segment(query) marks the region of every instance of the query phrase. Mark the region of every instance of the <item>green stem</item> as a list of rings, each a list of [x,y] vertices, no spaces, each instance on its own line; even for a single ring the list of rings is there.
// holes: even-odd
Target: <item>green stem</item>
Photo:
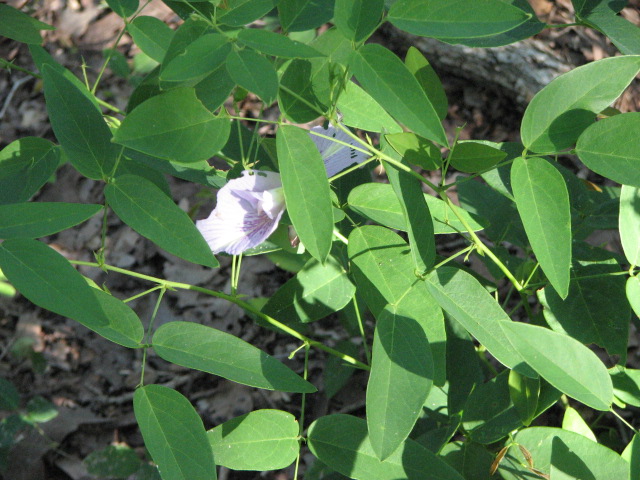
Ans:
[[[357,300],[355,293],[352,300],[359,328],[363,343],[363,347],[367,361],[370,366],[371,363],[371,356],[368,345],[364,327],[364,323],[361,316]]]
[[[350,244],[349,243],[348,239],[341,234],[338,230],[334,228],[333,233],[333,235],[343,243],[346,245]]]
[[[150,319],[146,334],[146,341],[149,342],[151,337],[152,332],[152,328],[158,312],[161,302],[166,291],[166,287],[161,286],[160,292]],[[146,362],[147,353],[149,346],[143,346],[143,355],[141,369],[141,375],[139,384],[136,388],[144,386],[144,377]]]
[[[94,97],[99,105],[100,105],[114,112],[123,116],[126,116],[126,112],[111,104],[99,98],[94,95]]]
[[[301,410],[299,422],[299,443],[303,442],[302,441],[302,435],[304,430],[304,426],[306,403],[306,393],[302,393]],[[304,345],[305,351],[303,376],[304,380],[308,380],[308,372],[309,350],[309,346],[306,342]],[[297,480],[298,477],[299,463],[301,455],[301,447],[296,458],[294,476],[293,475],[294,480]]]
[[[6,59],[0,58],[0,67],[5,67],[11,70],[15,70],[29,75],[35,78],[40,79],[42,78],[42,76],[36,73],[24,68],[14,64]]]
[[[633,431],[636,435],[640,435],[640,432],[630,424],[622,417],[612,408],[609,410],[625,425]]]
[[[343,360],[343,361],[363,370],[370,370],[369,366],[350,356],[325,345],[320,342],[307,337],[303,335],[294,329],[265,314],[249,303],[244,301],[239,298],[216,291],[184,283],[170,281],[105,264],[101,265],[91,262],[71,260],[71,264],[100,268],[159,284],[168,289],[171,288],[194,291],[226,300],[257,316],[274,327],[291,336],[303,342],[307,342],[311,346]]]
[[[426,184],[437,192],[441,189],[408,166],[398,161],[369,144],[367,144],[361,139],[347,128],[341,124],[337,124],[336,127],[339,128],[353,139],[366,146],[369,152],[373,153],[376,158],[381,159],[401,170],[413,176],[421,182]]]
[[[500,259],[489,249],[475,233],[467,221],[457,210],[446,193],[447,192],[442,192],[441,197],[453,212],[464,227],[478,249],[480,251],[489,257],[500,269],[511,282],[517,290],[519,292],[523,290],[522,286]]]

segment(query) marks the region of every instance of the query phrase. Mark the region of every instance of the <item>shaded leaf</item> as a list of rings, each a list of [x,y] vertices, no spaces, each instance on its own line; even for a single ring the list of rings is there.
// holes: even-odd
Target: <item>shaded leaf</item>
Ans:
[[[103,208],[102,205],[68,203],[60,202],[30,202],[28,203],[16,203],[8,205],[0,205],[0,238],[36,238],[50,235],[74,226],[87,220]]]

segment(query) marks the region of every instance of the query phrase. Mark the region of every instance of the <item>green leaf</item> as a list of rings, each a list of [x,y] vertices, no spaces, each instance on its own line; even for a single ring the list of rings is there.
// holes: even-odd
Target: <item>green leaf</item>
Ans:
[[[460,203],[468,212],[482,217],[486,221],[485,234],[496,243],[506,240],[526,249],[529,245],[528,240],[513,200],[507,197],[490,187],[479,181],[472,180],[459,183],[457,187]],[[509,178],[508,172],[505,178]],[[512,167],[508,166],[508,171]]]
[[[461,172],[472,173],[482,172],[491,168],[507,157],[507,153],[493,147],[480,142],[472,141],[461,141],[455,145],[450,156],[450,162],[453,167]]]
[[[38,395],[31,399],[26,406],[26,414],[22,414],[21,418],[25,421],[32,424],[41,423],[45,423],[57,417],[59,413],[55,405],[41,396]]]
[[[278,159],[285,199],[287,206],[287,212],[301,241],[312,256],[323,263],[327,257],[332,244],[333,218],[329,184],[326,175],[326,170],[320,154],[308,132],[297,127],[285,125],[281,125],[276,136]]]
[[[429,291],[441,307],[452,317],[457,321],[491,353],[502,364],[526,376],[535,378],[536,374],[524,362],[519,350],[512,345],[507,337],[501,330],[499,326],[512,323],[507,314],[481,284],[471,275],[462,270],[451,267],[440,267],[426,278]]]
[[[592,124],[597,114],[607,107],[621,94],[640,71],[640,56],[619,56],[602,59],[577,68],[558,77],[537,93],[527,107],[521,125],[521,133],[522,141],[526,148],[536,153],[555,153],[572,146],[584,130]]]
[[[341,264],[329,255],[324,265],[314,259],[309,260],[296,276],[285,283],[269,300],[261,311],[266,314],[285,322],[295,319],[302,322],[309,322],[321,319],[344,308],[351,300],[355,292],[355,288],[348,278]]]
[[[299,452],[299,426],[295,417],[289,413],[279,410],[262,409],[251,412],[228,421],[208,431],[207,435],[217,464],[233,470],[248,470],[263,471],[276,470],[288,467],[296,458]]]
[[[157,18],[149,16],[138,16],[131,22],[127,24],[127,30],[132,37],[136,45],[147,55],[158,62],[162,62],[173,38],[174,32],[169,26]]]
[[[174,161],[190,163],[209,159],[223,147],[229,136],[230,124],[228,119],[216,116],[207,110],[197,98],[194,89],[183,88],[173,90],[151,98],[135,108],[124,120],[114,136],[114,141],[125,146],[149,155]]]
[[[596,355],[581,343],[570,337],[539,326],[512,322],[505,322],[500,324],[503,331],[513,346],[531,367],[556,388],[571,397],[597,410],[609,410],[613,399],[613,389],[611,379],[604,365]]]
[[[582,162],[589,168],[595,172],[622,184],[640,187],[640,138],[636,134],[640,125],[640,113],[634,112],[613,116],[593,124],[580,135],[575,150]],[[615,57],[618,58],[640,58],[640,57]]]
[[[505,437],[511,432],[522,426],[522,421],[510,397],[509,380],[509,371],[505,370],[487,382],[477,385],[470,394],[468,398],[462,413],[462,424],[471,439],[475,442],[483,444],[491,444]]]
[[[575,10],[576,16],[580,17],[596,13],[618,13],[628,4],[627,0],[572,0],[572,3]]]
[[[419,274],[423,274],[434,265],[436,251],[433,221],[422,190],[422,183],[406,172],[401,170],[385,161],[383,165],[390,183],[400,203],[407,230],[415,271]],[[388,145],[385,150],[389,150]]]
[[[498,0],[450,0],[446,4],[432,0],[399,0],[394,3],[389,12],[388,19],[391,23],[400,29],[416,35],[438,38],[473,38],[494,35],[511,30],[528,20],[530,16],[521,10]]]
[[[620,456],[627,461],[630,466],[629,475],[629,480],[635,480],[640,478],[640,435],[635,434],[631,441],[624,450]]]
[[[333,22],[343,36],[354,42],[360,42],[368,38],[374,31],[379,24],[384,7],[384,0],[336,0],[335,5]]]
[[[619,355],[622,359],[626,358],[629,330],[630,309],[624,293],[625,278],[611,275],[621,271],[616,261],[605,263],[595,263],[584,265],[575,265],[569,289],[569,294],[563,301],[556,292],[545,288],[537,291],[538,297],[544,308],[543,312],[546,321],[553,330],[567,334],[585,344],[594,343],[606,349],[610,355]]]
[[[447,315],[446,322],[446,355],[447,363],[446,367],[449,386],[447,394],[447,408],[449,416],[461,415],[469,395],[476,387],[485,381],[480,363],[480,359],[476,351],[473,339],[459,322]]]
[[[409,163],[416,165],[426,170],[438,170],[442,165],[442,156],[440,150],[431,142],[419,136],[409,132],[403,132],[390,135],[385,135],[385,139],[400,156]]]
[[[508,380],[509,392],[511,400],[523,425],[529,426],[535,417],[537,410],[540,391],[540,378],[534,379],[521,375],[516,370],[510,370]]]
[[[597,439],[592,430],[581,416],[578,411],[567,405],[563,418],[562,425],[562,429],[580,434],[597,443]]]
[[[130,175],[119,176],[107,186],[105,190],[106,199],[117,215],[137,232],[149,239],[165,250],[186,260],[213,268],[217,268],[219,264],[203,237],[187,214],[178,207],[170,198],[151,182],[141,177]]]
[[[123,18],[126,18],[134,14],[138,8],[139,4],[138,0],[106,0],[110,8],[118,15]]]
[[[355,51],[351,58],[350,65],[354,74],[365,90],[384,108],[397,120],[405,125],[419,135],[443,145],[449,145],[446,136],[436,110],[415,77],[396,55],[379,44],[368,44]]]
[[[0,377],[0,410],[15,410],[19,407],[20,401],[20,396],[14,384],[4,378]]]
[[[42,72],[46,103],[51,125],[59,142],[70,161],[77,170],[86,177],[98,180],[102,179],[112,173],[119,148],[111,143],[112,135],[100,112],[87,97],[89,93],[81,90],[62,73],[45,63]]]
[[[401,206],[395,194],[391,185],[378,183],[365,183],[351,190],[348,199],[349,207],[356,212],[382,225],[399,230],[406,231],[406,225]],[[457,233],[465,228],[445,202],[426,193],[424,197],[431,213],[435,234]],[[462,215],[475,231],[483,230],[483,226],[478,223],[479,219],[458,207],[454,207]]]
[[[172,58],[165,57],[160,74],[161,85],[167,83],[171,86],[175,86],[175,83],[190,82],[196,82],[204,78],[224,63],[227,56],[231,49],[231,46],[227,37],[221,34],[212,33],[201,36],[191,43],[186,46],[182,52]]]
[[[159,385],[147,385],[136,390],[134,394],[134,413],[147,448],[164,479],[179,480],[213,480],[217,478],[213,455],[202,421],[196,411],[188,400],[175,390]]]
[[[54,27],[39,21],[8,5],[4,4],[0,4],[0,36],[9,38],[20,42],[29,44],[40,45],[43,41],[39,31],[42,30],[55,30]]]
[[[325,60],[315,59],[308,60],[294,59],[289,63],[280,80],[279,105],[285,115],[295,123],[304,123],[315,119],[326,111],[330,102],[330,85],[331,71]]]
[[[98,477],[117,478],[126,478],[135,473],[141,467],[141,462],[134,450],[125,445],[118,444],[116,445],[109,445],[102,449],[91,452],[83,461],[87,469],[87,472]]]
[[[621,16],[616,15],[613,11],[606,11],[602,12],[594,12],[582,18],[582,21],[589,26],[598,30],[608,37],[621,53],[628,55],[636,55],[640,54],[640,30],[638,26]]]
[[[218,12],[217,21],[225,25],[240,27],[260,18],[274,8],[278,2],[275,0],[228,0],[218,7],[217,14]]]
[[[85,278],[78,273],[63,256],[41,242],[29,239],[11,239],[3,242],[0,248],[0,267],[11,283],[31,302],[41,307],[63,316],[71,318],[108,339],[123,346],[134,348],[138,347],[144,333],[142,325],[134,311],[120,300],[98,289],[90,287]]]
[[[11,143],[0,151],[0,205],[27,201],[49,180],[56,170],[60,161],[60,149],[55,147],[50,141],[36,137],[24,137]]]
[[[378,315],[373,343],[371,371],[367,387],[366,401],[367,423],[371,446],[380,460],[385,460],[405,441],[413,428],[432,387],[434,373],[432,356],[423,319],[417,316],[413,318],[398,313],[395,307],[389,306]]]
[[[527,0],[499,0],[502,2],[522,10],[524,14],[530,15],[529,19],[523,23],[512,29],[502,33],[485,37],[467,38],[439,38],[439,40],[450,44],[462,44],[471,47],[487,48],[496,47],[507,45],[532,37],[545,29],[546,24],[540,21],[536,15],[536,13]]]
[[[571,217],[568,191],[563,177],[553,165],[544,159],[535,157],[527,159],[520,157],[513,162],[511,169],[511,181],[517,208],[532,248],[541,267],[551,284],[562,298],[566,298],[569,290],[571,259]]]
[[[534,462],[534,467],[549,476],[552,468],[567,473],[577,473],[577,478],[586,479],[626,479],[628,475],[629,465],[615,452],[579,434],[558,428],[542,427],[534,427],[519,430],[513,439],[506,440],[511,444],[515,441],[529,452]],[[500,464],[499,472],[505,480],[521,480],[525,478],[535,478],[528,468],[528,463],[519,448],[510,448],[508,453]]]
[[[447,463],[455,468],[465,479],[473,478],[476,480],[493,480],[489,473],[492,464],[495,458],[494,455],[481,445],[471,442],[455,441],[447,444],[442,448],[439,454]]]
[[[368,435],[365,420],[344,414],[322,416],[309,427],[308,444],[313,454],[321,461],[334,470],[350,478],[358,480],[462,480],[461,476],[441,459],[418,443],[410,439],[405,440],[395,452],[383,462],[376,457]]]
[[[356,280],[358,291],[373,314],[377,317],[381,314],[388,304],[395,305],[398,314],[411,318],[420,318],[424,325],[431,348],[434,366],[434,385],[441,386],[445,383],[446,347],[446,336],[442,311],[433,300],[424,282],[417,280],[408,246],[402,238],[388,229],[375,226],[364,226],[353,230],[349,238],[348,252],[352,267],[352,272]]]
[[[640,370],[623,367],[619,365],[609,370],[612,379],[615,397],[626,404],[632,405],[636,407],[640,407]]]
[[[279,361],[246,342],[228,333],[198,324],[186,322],[169,322],[158,328],[153,337],[153,348],[160,357],[175,364],[214,374],[238,383],[264,389],[292,392],[311,393],[317,391],[314,386],[300,377]]]
[[[213,113],[226,101],[236,85],[229,75],[225,64],[222,64],[209,75],[198,82],[194,87],[197,97],[208,110]]]
[[[620,237],[624,253],[631,266],[640,265],[640,188],[623,185],[621,191],[619,217],[619,225]]]
[[[288,32],[295,32],[309,30],[320,26],[328,22],[332,19],[334,10],[334,0],[324,0],[320,1],[314,0],[279,0],[278,5],[278,11],[282,28]]]
[[[237,38],[239,42],[264,54],[276,56],[282,58],[311,58],[324,56],[319,51],[303,43],[293,40],[286,36],[265,30],[253,28],[246,28],[240,31]]]
[[[636,316],[640,317],[640,277],[635,276],[627,278],[626,287],[626,295],[629,302]]]
[[[448,110],[448,101],[441,81],[429,62],[417,48],[411,46],[408,50],[405,59],[405,64],[409,70],[416,78],[435,109],[441,121],[446,117]]]
[[[339,97],[337,102],[337,106],[343,116],[342,123],[352,127],[375,132],[388,133],[399,133],[403,130],[384,109],[366,92],[360,86],[350,81],[346,83],[345,88]]]
[[[328,399],[333,398],[342,388],[346,386],[356,370],[351,365],[347,364],[341,359],[335,356],[328,356],[325,362],[323,374],[324,393]],[[355,344],[348,340],[344,340],[336,343],[336,349],[357,359],[360,349]],[[355,308],[352,303],[350,308]]]
[[[276,98],[278,91],[278,80],[276,72],[272,63],[263,56],[249,49],[237,51],[232,50],[226,60],[226,67],[231,77],[237,84],[261,98],[265,104],[270,105]]]
[[[85,221],[102,209],[101,205],[54,202],[35,202],[31,203],[18,203],[6,205],[0,205],[0,238],[37,238],[53,234],[76,225]]]

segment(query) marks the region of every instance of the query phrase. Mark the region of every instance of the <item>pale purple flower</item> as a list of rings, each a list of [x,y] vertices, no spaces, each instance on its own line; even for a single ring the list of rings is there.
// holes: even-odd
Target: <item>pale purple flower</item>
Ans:
[[[225,252],[233,255],[237,255],[264,242],[276,229],[285,209],[283,190],[279,173],[265,171],[254,170],[242,172],[242,176],[231,180],[218,191],[216,207],[207,219],[197,221],[196,225],[214,253]],[[365,160],[367,155],[352,148],[315,135],[311,135],[324,161],[328,178],[350,166]],[[325,129],[319,125],[311,130],[352,145],[357,144],[348,135],[332,126]]]

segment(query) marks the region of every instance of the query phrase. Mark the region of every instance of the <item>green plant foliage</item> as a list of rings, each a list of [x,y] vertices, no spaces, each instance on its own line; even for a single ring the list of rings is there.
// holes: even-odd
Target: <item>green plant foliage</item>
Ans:
[[[437,113],[431,102],[410,70],[389,50],[377,44],[368,44],[355,51],[349,63],[356,77],[365,90],[397,120],[405,125],[419,135],[443,145],[449,145]]]
[[[494,143],[458,126],[430,52],[394,44],[393,28],[446,43],[486,49],[507,45],[517,55],[524,41],[547,29],[562,27],[525,0],[162,0],[182,21],[158,16],[138,0],[107,0],[105,6],[124,33],[95,57],[104,63],[87,69],[79,53],[63,47],[64,67],[42,46],[40,11],[27,3],[19,10],[0,3],[0,34],[15,57],[0,64],[19,78],[36,76],[29,97],[43,96],[55,140],[21,137],[0,149],[0,292],[4,302],[23,301],[75,321],[119,346],[140,350],[131,373],[141,384],[117,395],[133,395],[133,407],[151,463],[139,457],[143,453],[115,443],[84,458],[90,476],[139,480],[215,480],[217,475],[273,477],[280,468],[307,480],[530,480],[534,478],[597,480],[640,479],[640,443],[633,409],[640,407],[640,371],[632,359],[640,304],[640,112],[620,113],[613,104],[640,72],[640,29],[620,14],[626,0],[572,0],[575,17],[571,30],[586,43],[596,29],[621,52],[563,73],[533,96],[520,120],[520,142]],[[64,419],[55,406],[49,392],[20,397],[27,385],[16,374],[48,375],[48,364],[34,340],[20,333],[0,356],[21,366],[0,378],[0,476],[7,476],[14,452]],[[181,392],[148,383],[147,366],[154,359],[201,372],[204,379],[273,391],[265,399],[283,409],[257,409],[215,426],[216,418],[194,410],[193,388],[181,384]],[[207,315],[168,321],[162,313],[181,290],[244,310],[242,336],[212,328]],[[150,253],[134,267],[123,267],[121,245],[112,229],[121,221],[144,237]],[[307,129],[318,126],[354,132],[345,143],[337,131],[320,141]],[[256,298],[244,283],[249,268],[266,285]],[[181,259],[162,272],[158,249]],[[68,189],[66,164],[74,169],[78,193]],[[136,311],[155,304],[144,327]],[[136,285],[125,301],[109,293]],[[105,81],[116,76],[119,85],[116,97]],[[267,259],[284,271],[261,269]],[[477,87],[458,79],[465,94]],[[54,338],[59,320],[47,323]],[[99,235],[85,235],[99,223]],[[78,233],[72,249],[64,243]]]
[[[254,470],[261,471],[282,469],[293,463],[299,451],[299,426],[294,416],[286,412],[278,410],[257,410],[228,421],[208,431],[207,435],[217,464],[236,470]]]
[[[387,306],[378,317],[373,344],[371,373],[367,388],[367,424],[372,448],[380,460],[386,460],[409,435],[431,389],[433,376],[433,361],[424,323],[420,324],[419,320],[399,315],[394,307]],[[403,402],[397,402],[398,397],[402,398]]]
[[[329,186],[324,165],[315,145],[307,133],[299,128],[290,126],[284,126],[278,130],[276,139],[279,162],[285,199],[288,206],[288,213],[299,237],[313,257],[324,263],[331,247],[333,224],[333,218]]]
[[[217,478],[213,455],[202,421],[196,411],[187,399],[176,391],[159,385],[148,385],[136,389],[133,402],[135,416],[145,441],[146,446],[164,478],[180,480],[213,480]]]
[[[131,175],[124,175],[109,184],[105,190],[105,195],[110,205],[119,217],[140,234],[150,239],[166,250],[178,256],[187,260],[214,268],[220,266],[200,233],[189,218],[175,203],[153,184],[145,179]]]
[[[567,335],[560,334],[538,326],[512,322],[504,322],[501,326],[511,344],[515,347],[530,366],[557,389],[585,404],[597,410],[609,410],[613,398],[613,389],[610,377],[602,363],[593,352],[580,343]]]
[[[569,272],[571,264],[571,226],[569,196],[565,183],[560,173],[548,162],[541,158],[534,157],[526,160],[521,157],[514,161],[511,171],[511,181],[516,205],[532,248],[542,269],[561,298],[567,298],[569,287]]]
[[[142,153],[168,160],[189,163],[205,160],[219,151],[227,141],[230,131],[229,119],[215,116],[203,106],[196,96],[195,90],[191,88],[180,88],[153,97],[136,107],[124,120],[114,136],[114,142]],[[147,122],[148,117],[155,118],[154,124]],[[181,115],[175,115],[173,111],[180,111]]]
[[[597,114],[612,103],[624,90],[640,70],[640,56],[622,56],[603,59],[575,69],[557,78],[537,93],[526,109],[521,126],[521,137],[526,148],[537,153],[552,153],[559,152],[573,145],[584,130],[592,124]]]
[[[6,239],[11,238],[37,238],[46,236],[72,227],[87,220],[102,209],[102,205],[84,204],[75,204],[59,202],[39,202],[35,203],[18,203],[6,205],[0,205],[0,238]]]
[[[528,19],[529,15],[519,9],[499,0],[454,0],[444,4],[430,0],[397,0],[389,11],[389,19],[395,26],[412,34],[437,38],[475,38],[499,34],[514,29]]]
[[[629,466],[620,456],[611,450],[579,434],[557,428],[543,427],[533,427],[522,430],[516,434],[514,440],[529,452],[535,469],[544,474],[549,475],[553,468],[564,472],[574,478],[626,478]],[[532,473],[527,467],[528,463],[525,459],[521,450],[513,445],[501,463],[499,471],[505,480],[519,480],[530,477]]]
[[[315,259],[309,260],[295,276],[281,287],[269,300],[262,310],[265,313],[284,322],[294,319],[305,323],[321,319],[343,308],[352,300],[355,290],[344,269],[333,256],[329,256],[323,265]]]
[[[88,455],[83,461],[86,466],[89,473],[100,477],[115,478],[126,478],[135,473],[140,468],[141,462],[134,450],[126,446],[120,445],[109,445],[103,449],[97,450]]]
[[[0,36],[6,37],[14,40],[28,44],[40,45],[42,42],[42,38],[40,35],[40,30],[54,30],[54,27],[39,21],[8,5],[4,4],[0,4]]]
[[[640,113],[628,113],[608,118],[592,125],[581,134],[576,145],[576,152],[582,161],[593,171],[623,184],[640,187],[640,174],[638,173],[640,164],[640,155],[637,150],[640,142],[634,134],[640,126]],[[625,58],[637,58],[635,57],[621,57]]]
[[[46,63],[42,71],[47,109],[53,130],[65,154],[76,169],[85,176],[95,179],[101,179],[110,174],[114,166],[119,148],[111,142],[112,135],[100,112],[87,97],[89,93],[80,89],[63,74]]]
[[[265,389],[293,392],[315,392],[317,388],[297,375],[279,361],[240,339],[225,332],[201,325],[185,322],[171,322],[159,327],[153,338],[153,349],[164,359],[180,365],[215,374],[239,383]]]
[[[163,22],[155,17],[145,16],[139,16],[127,25],[127,30],[141,50],[154,60],[161,63],[163,60],[172,40],[174,32]]]
[[[359,480],[396,480],[400,478],[432,480],[458,480],[463,479],[456,471],[421,445],[410,439],[405,440],[395,452],[384,461],[380,461],[374,452],[368,435],[365,421],[356,417],[340,414],[325,416],[317,420],[309,427],[308,442],[312,453],[331,468],[351,478]]]

